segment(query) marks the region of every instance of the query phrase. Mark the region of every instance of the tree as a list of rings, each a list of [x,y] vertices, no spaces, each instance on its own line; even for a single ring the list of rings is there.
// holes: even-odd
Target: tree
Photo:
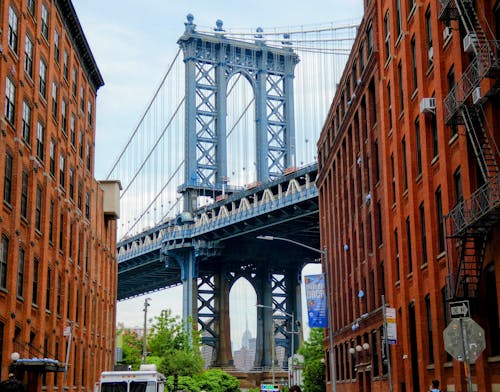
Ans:
[[[148,347],[151,354],[146,361],[149,363],[156,363],[159,371],[167,375],[176,373],[181,376],[184,375],[191,375],[202,372],[203,368],[203,360],[199,348],[199,339],[198,334],[193,331],[192,337],[188,336],[181,321],[176,317],[172,316],[171,311],[167,309],[162,311],[160,315],[156,317],[148,335]]]
[[[320,328],[312,328],[310,333],[309,340],[305,342],[303,346],[299,349],[299,353],[303,355],[305,366],[303,373],[304,389],[309,392],[323,392],[326,390],[325,377],[324,350],[324,330]]]
[[[137,333],[129,329],[118,329],[116,335],[117,333],[118,340],[121,340],[122,350],[122,364],[131,365],[133,370],[138,370],[141,363],[142,347],[142,343]]]

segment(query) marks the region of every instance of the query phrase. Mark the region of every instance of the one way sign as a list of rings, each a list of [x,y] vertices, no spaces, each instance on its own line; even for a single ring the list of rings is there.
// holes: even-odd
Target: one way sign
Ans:
[[[468,299],[463,301],[449,302],[450,314],[450,315],[452,319],[457,318],[461,318],[470,317],[470,310],[469,303]]]

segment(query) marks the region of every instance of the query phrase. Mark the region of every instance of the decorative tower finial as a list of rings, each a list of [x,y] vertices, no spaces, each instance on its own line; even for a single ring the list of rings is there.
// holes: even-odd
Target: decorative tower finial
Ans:
[[[220,19],[219,18],[216,22],[216,28],[214,28],[214,31],[224,32],[225,30],[223,28],[223,21]]]
[[[195,32],[196,25],[193,22],[194,18],[193,14],[190,13],[186,16],[187,22],[183,23],[185,24],[185,33],[191,33]]]
[[[256,32],[258,33],[254,36],[256,39],[256,43],[262,44],[264,43],[263,36],[263,35],[259,33],[262,33],[264,31],[262,27],[257,27]]]

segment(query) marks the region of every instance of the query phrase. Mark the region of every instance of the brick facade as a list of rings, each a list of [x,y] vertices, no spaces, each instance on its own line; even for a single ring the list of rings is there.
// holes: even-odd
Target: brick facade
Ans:
[[[473,319],[485,329],[487,348],[472,367],[472,382],[481,391],[499,390],[500,385],[499,297],[500,275],[498,240],[500,235],[498,216],[500,196],[498,174],[500,131],[499,69],[490,72],[478,82],[481,92],[481,121],[473,121],[491,142],[493,161],[486,151],[482,175],[463,110],[450,118],[447,96],[459,97],[453,86],[463,87],[463,76],[474,62],[474,55],[464,52],[463,38],[468,34],[461,21],[446,18],[440,1],[367,0],[359,32],[318,143],[320,216],[322,244],[327,246],[329,252],[337,383],[338,391],[387,391],[392,380],[393,391],[427,391],[432,379],[439,379],[444,390],[467,391],[467,382],[463,364],[451,358],[444,349],[443,331],[450,321],[447,301],[463,298],[470,298]],[[459,269],[461,248],[453,235],[450,223],[455,211],[471,213],[467,203],[488,188],[493,207],[488,210],[480,224],[466,226],[469,235],[484,236],[484,256],[474,263],[480,274],[477,292],[473,293],[474,284],[458,285]],[[489,40],[500,39],[500,6],[497,0],[475,2],[474,12]],[[390,348],[391,370],[385,360],[382,302],[383,295],[387,304],[396,309],[398,342]],[[472,90],[466,101],[468,108],[479,107]]]
[[[94,178],[95,106],[96,92],[103,82],[70,0],[32,1],[11,0],[0,3],[2,26],[0,64],[0,82],[2,117],[0,140],[0,187],[2,200],[0,213],[0,379],[5,379],[12,361],[11,354],[17,351],[21,359],[37,357],[58,360],[63,366],[69,351],[67,372],[37,372],[34,366],[18,366],[15,373],[29,385],[29,391],[51,391],[66,387],[90,391],[101,371],[112,367],[114,354],[115,312],[117,277],[116,250],[116,219],[103,213],[104,189]],[[71,324],[72,328],[69,350],[64,330]]]

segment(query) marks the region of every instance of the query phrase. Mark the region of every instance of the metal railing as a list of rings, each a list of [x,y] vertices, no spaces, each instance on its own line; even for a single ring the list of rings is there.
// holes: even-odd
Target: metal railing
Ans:
[[[485,216],[495,209],[500,208],[500,173],[473,193],[470,198],[459,203],[453,208],[445,218],[449,223],[449,235],[453,237],[461,235],[465,230],[479,221],[479,219]]]

